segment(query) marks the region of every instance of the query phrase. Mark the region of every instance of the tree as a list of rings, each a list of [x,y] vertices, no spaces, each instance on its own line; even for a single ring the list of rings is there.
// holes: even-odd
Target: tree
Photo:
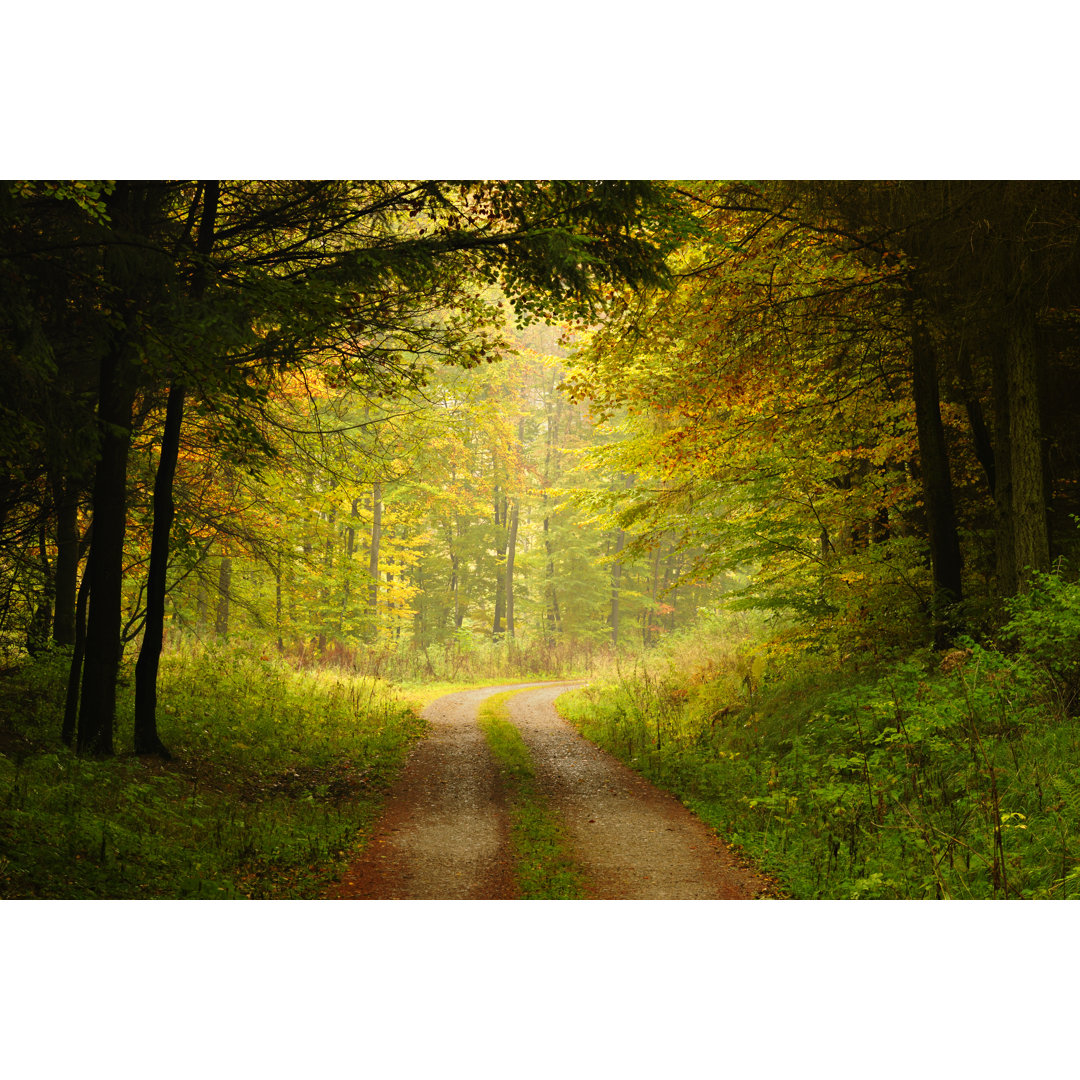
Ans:
[[[134,742],[136,754],[158,754],[167,759],[170,755],[158,737],[156,724],[157,680],[160,655],[163,643],[169,545],[171,528],[175,515],[173,487],[180,446],[182,419],[187,388],[180,371],[175,371],[170,381],[157,473],[154,487],[152,536],[146,595],[146,612],[143,640],[135,670],[136,695],[135,699]],[[193,213],[199,206],[200,219],[194,246],[195,254],[207,258],[213,247],[220,185],[217,180],[197,185]],[[205,291],[205,268],[200,265],[195,269],[191,288],[193,299],[200,302]]]
[[[467,299],[466,282],[477,275],[500,281],[519,311],[592,313],[605,287],[617,282],[657,282],[663,274],[663,252],[634,229],[662,201],[652,184],[623,182],[479,183],[394,182],[154,183],[118,182],[72,242],[77,253],[89,252],[92,305],[105,316],[96,395],[99,446],[93,490],[94,556],[90,563],[89,608],[78,734],[80,750],[111,754],[120,645],[129,448],[137,424],[136,405],[169,384],[172,404],[154,499],[161,515],[156,537],[145,661],[140,670],[138,748],[162,753],[153,720],[153,680],[162,617],[173,448],[182,438],[182,403],[189,390],[221,414],[220,438],[235,450],[263,448],[256,423],[271,372],[331,363],[341,378],[388,395],[419,380],[419,367],[405,355],[434,347],[471,364],[487,350],[486,312]],[[417,317],[423,308],[457,306],[461,313],[440,324]],[[48,258],[24,245],[27,260]]]
[[[681,187],[701,226],[674,260],[676,289],[628,297],[577,359],[572,386],[606,415],[628,414],[628,439],[602,452],[608,469],[638,473],[635,490],[591,501],[617,525],[629,529],[628,555],[654,550],[664,530],[673,530],[683,550],[700,547],[684,576],[750,569],[757,599],[808,618],[819,628],[846,620],[854,633],[878,646],[895,628],[926,624],[941,647],[963,619],[963,601],[989,563],[980,537],[995,539],[998,594],[1009,595],[1054,554],[1052,506],[1072,506],[1070,489],[1049,472],[1050,446],[1072,446],[1070,411],[1062,408],[1051,432],[1044,388],[1052,374],[1068,385],[1070,339],[1059,309],[1076,301],[1075,185],[895,182],[700,185]],[[901,619],[880,620],[906,597],[916,605]],[[1056,354],[1046,351],[1054,327]]]

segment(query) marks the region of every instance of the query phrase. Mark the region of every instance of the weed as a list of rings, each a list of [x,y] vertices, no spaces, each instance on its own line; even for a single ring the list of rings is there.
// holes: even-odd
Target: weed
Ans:
[[[134,756],[127,745],[112,760],[81,759],[58,743],[62,654],[53,655],[6,673],[0,681],[0,896],[8,898],[293,898],[318,896],[363,842],[408,745],[422,730],[421,720],[385,684],[340,673],[300,672],[257,655],[185,645],[163,655],[159,696],[159,730],[177,758],[170,766]],[[118,732],[131,732],[131,687],[118,702]]]
[[[740,685],[737,655],[714,664],[705,677],[672,667],[661,677],[639,668],[561,698],[559,709],[588,737],[670,791],[782,882],[792,896],[808,898],[957,898],[1072,897],[1080,895],[1080,772],[1077,768],[1079,734],[1072,719],[1075,677],[1065,633],[1080,606],[1069,592],[1050,609],[1016,603],[1010,654],[967,640],[944,658],[924,651],[866,671],[808,654],[781,673],[764,671],[759,687]]]
[[[487,698],[479,710],[479,722],[509,790],[511,799],[511,839],[515,860],[515,875],[522,899],[581,899],[584,895],[582,874],[569,855],[562,826],[536,786],[530,754],[517,728],[508,720],[505,702],[516,690]]]

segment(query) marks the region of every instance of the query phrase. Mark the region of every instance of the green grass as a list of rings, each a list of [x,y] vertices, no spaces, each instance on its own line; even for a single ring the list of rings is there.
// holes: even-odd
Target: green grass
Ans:
[[[510,794],[511,841],[515,860],[515,876],[522,899],[580,899],[584,897],[583,876],[569,854],[563,828],[536,785],[530,754],[517,728],[508,720],[506,700],[518,691],[510,691],[490,697],[481,705],[478,715],[480,725],[501,771]]]
[[[672,793],[769,873],[795,898],[1080,898],[1080,725],[1052,699],[1061,678],[1048,679],[1038,654],[1007,654],[970,643],[947,658],[924,652],[869,672],[831,668],[823,662],[792,665],[750,697],[727,672],[702,681],[674,671],[664,680],[636,677],[575,692],[560,699],[560,711],[588,737]]]
[[[412,707],[396,698],[385,683],[317,672],[299,672],[261,655],[187,647],[163,656],[159,693],[159,730],[176,761],[166,765],[133,756],[130,744],[133,704],[130,685],[122,690],[117,719],[117,756],[104,761],[78,757],[58,742],[66,661],[60,653],[0,674],[0,898],[316,898],[361,847],[410,743],[424,728]]]

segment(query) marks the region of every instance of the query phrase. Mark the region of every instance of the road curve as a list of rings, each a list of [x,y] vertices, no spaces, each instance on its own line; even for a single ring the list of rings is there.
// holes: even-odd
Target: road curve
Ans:
[[[508,700],[509,718],[518,728],[532,756],[536,781],[563,822],[590,899],[742,899],[765,895],[765,880],[737,865],[727,849],[703,823],[674,799],[586,740],[558,716],[552,702],[575,683],[522,683],[462,691],[437,700],[424,710],[430,733],[413,748],[366,849],[325,896],[330,899],[516,899],[505,793],[497,767],[477,723],[477,709],[487,697],[513,689],[522,690]]]
[[[326,896],[331,899],[511,899],[515,894],[509,850],[506,802],[497,768],[476,721],[479,704],[492,695],[529,684],[517,684],[462,691],[436,700],[422,713],[430,725],[428,735],[413,748],[365,851]]]
[[[564,823],[577,861],[585,873],[588,896],[593,899],[749,899],[763,894],[765,882],[737,864],[713,832],[673,797],[661,791],[607,753],[583,738],[557,714],[552,703],[566,688],[559,686],[527,690],[508,699],[509,714],[530,750],[537,781]]]

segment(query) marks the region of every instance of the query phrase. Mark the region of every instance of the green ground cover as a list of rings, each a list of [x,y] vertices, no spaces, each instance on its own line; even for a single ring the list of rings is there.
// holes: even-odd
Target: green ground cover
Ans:
[[[510,795],[511,840],[514,857],[514,873],[522,899],[580,899],[584,897],[583,876],[570,856],[562,824],[536,785],[530,754],[516,726],[509,721],[505,702],[517,691],[510,691],[487,698],[479,709],[479,722],[502,774]]]
[[[424,729],[415,709],[380,681],[324,672],[301,672],[257,653],[188,647],[163,656],[159,697],[159,730],[176,759],[171,764],[135,757],[122,741],[131,731],[132,690],[126,687],[118,708],[118,756],[104,761],[77,757],[58,741],[65,657],[57,653],[0,674],[0,898],[316,898],[360,847],[409,745]]]
[[[945,654],[923,650],[869,668],[810,651],[766,666],[755,676],[754,660],[719,647],[706,661],[699,642],[694,666],[674,658],[666,668],[638,666],[560,699],[560,709],[585,735],[672,793],[777,878],[792,898],[1080,898],[1080,670],[1080,588],[1049,576],[1011,607],[1011,619],[992,643],[963,640]]]

